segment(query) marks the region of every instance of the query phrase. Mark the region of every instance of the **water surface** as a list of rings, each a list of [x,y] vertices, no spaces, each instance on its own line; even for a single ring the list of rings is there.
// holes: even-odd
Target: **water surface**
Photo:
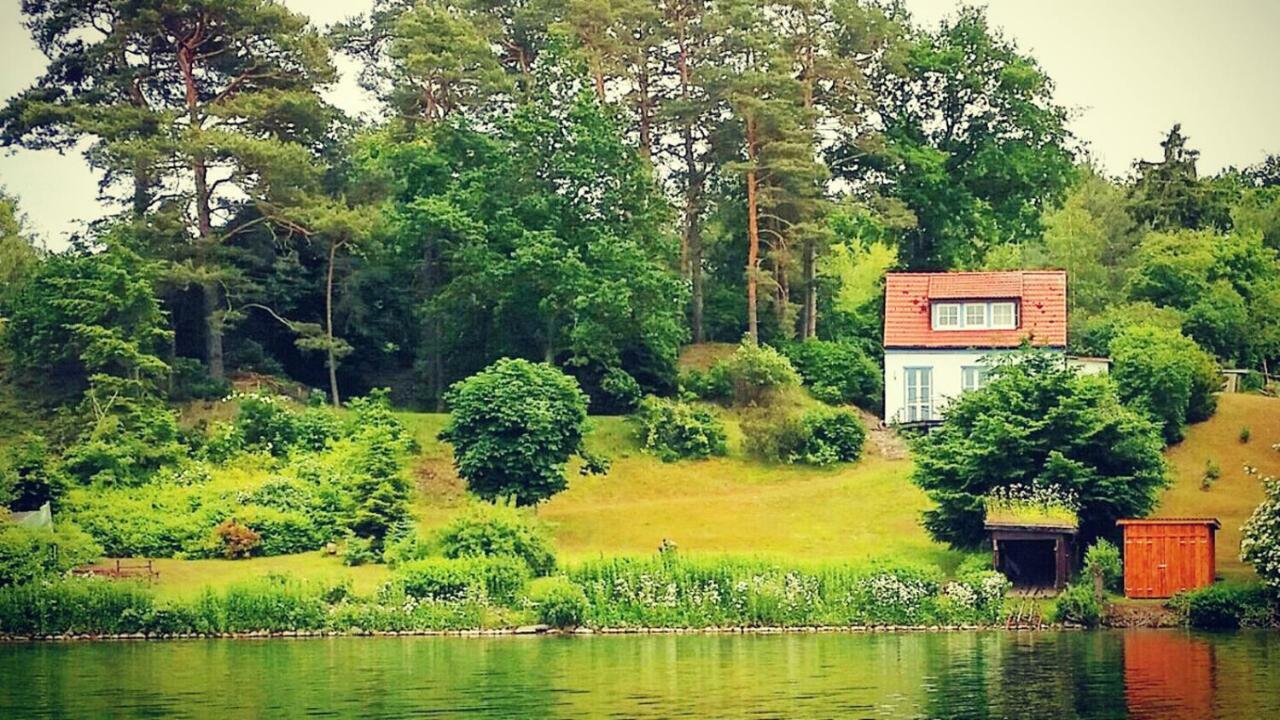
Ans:
[[[432,637],[25,644],[0,646],[0,717],[361,718],[657,718],[661,717],[950,718],[1280,718],[1280,634],[1255,632],[1214,635],[1165,630],[1123,632],[642,636],[452,638]]]

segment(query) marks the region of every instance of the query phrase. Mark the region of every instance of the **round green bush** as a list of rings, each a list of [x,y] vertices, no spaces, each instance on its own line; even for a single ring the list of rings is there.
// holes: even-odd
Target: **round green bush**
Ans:
[[[450,558],[507,556],[521,559],[535,576],[549,575],[555,568],[554,552],[546,531],[524,511],[506,504],[477,502],[443,528],[436,537],[441,553]]]
[[[1081,583],[1068,586],[1056,599],[1053,606],[1051,616],[1054,622],[1074,623],[1090,627],[1096,627],[1101,622],[1101,609],[1094,595],[1093,588],[1088,584]]]
[[[844,342],[809,340],[784,346],[785,352],[814,397],[831,404],[854,404],[866,408],[879,408],[883,401],[883,375],[880,366],[857,345]]]
[[[543,579],[533,584],[530,589],[529,598],[536,609],[540,622],[558,628],[571,628],[581,626],[585,621],[589,606],[585,592],[580,586],[562,575]]]
[[[756,345],[745,339],[732,356],[717,365],[725,375],[736,403],[747,405],[761,404],[769,400],[771,395],[784,388],[799,385],[801,378],[787,357],[768,345]]]

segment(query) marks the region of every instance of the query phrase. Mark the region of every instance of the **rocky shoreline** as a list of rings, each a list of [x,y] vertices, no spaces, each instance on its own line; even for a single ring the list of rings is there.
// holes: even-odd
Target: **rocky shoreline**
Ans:
[[[247,632],[154,634],[137,633],[97,634],[71,633],[56,635],[0,635],[0,643],[120,641],[146,641],[204,639],[289,639],[335,637],[465,637],[639,635],[751,635],[865,633],[928,633],[994,631],[1053,631],[1084,630],[1083,625],[1046,623],[1037,625],[997,626],[969,625],[941,626],[806,626],[784,627],[773,626],[753,627],[671,628],[592,628],[558,629],[543,625],[485,629],[380,631],[356,629],[336,630],[255,631]]]

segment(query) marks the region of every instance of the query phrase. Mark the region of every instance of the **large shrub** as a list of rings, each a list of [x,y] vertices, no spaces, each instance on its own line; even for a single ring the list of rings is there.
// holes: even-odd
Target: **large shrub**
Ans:
[[[802,412],[780,407],[773,407],[754,412],[745,417],[742,424],[748,451],[773,462],[792,464],[827,465],[837,462],[852,462],[860,457],[866,433],[862,422],[854,411],[844,408],[817,408]]]
[[[1113,544],[1105,539],[1100,539],[1089,547],[1085,554],[1083,567],[1086,575],[1090,577],[1100,577],[1106,590],[1117,593],[1123,592],[1124,573],[1122,559],[1119,549]]]
[[[472,492],[487,500],[511,496],[519,505],[535,504],[566,488],[565,464],[575,453],[587,459],[588,469],[599,464],[584,454],[583,437],[587,427],[587,399],[574,379],[552,366],[519,359],[501,359],[480,372],[451,386],[446,398],[452,413],[439,438],[453,444],[454,464]]]
[[[879,408],[883,401],[883,374],[880,366],[857,345],[846,342],[809,340],[784,346],[785,353],[815,397],[830,404],[852,403],[864,408]]]
[[[1182,439],[1186,423],[1206,420],[1216,409],[1216,392],[1220,385],[1217,363],[1192,340],[1175,331],[1151,326],[1134,326],[1125,329],[1111,343],[1112,375],[1123,401],[1148,413],[1161,423],[1163,435],[1167,442],[1176,442]]]
[[[0,513],[6,506],[16,511],[29,511],[39,509],[44,503],[49,502],[56,506],[66,490],[67,482],[56,462],[50,447],[43,437],[32,433],[28,433],[21,436],[0,454]]]
[[[504,557],[486,557],[482,558],[430,558],[401,564],[384,592],[401,592],[416,599],[437,602],[458,602],[470,600],[488,601],[510,605],[524,588],[530,577],[528,566],[518,558]]]
[[[712,372],[724,374],[725,380],[731,389],[735,403],[744,405],[761,404],[769,400],[773,394],[782,389],[800,384],[800,376],[785,355],[767,345],[759,345],[744,339],[732,356],[720,362]]]
[[[1101,623],[1102,609],[1098,602],[1090,583],[1077,583],[1068,586],[1055,600],[1051,612],[1051,619],[1055,622],[1062,622],[1079,624],[1088,627],[1093,627]]]
[[[1261,579],[1271,588],[1280,591],[1280,479],[1268,477],[1263,479],[1265,497],[1263,501],[1253,512],[1242,528],[1241,559],[1251,564]]]
[[[1214,630],[1244,627],[1274,627],[1277,619],[1277,605],[1274,592],[1259,584],[1216,583],[1209,586],[1183,592],[1171,599],[1169,605],[1183,613],[1187,624],[1194,628]]]
[[[1104,376],[1083,376],[1064,366],[1059,356],[1031,352],[1014,355],[996,366],[986,387],[960,395],[949,407],[944,422],[916,444],[916,469],[912,478],[931,498],[936,506],[925,512],[925,527],[933,537],[959,547],[977,547],[984,538],[985,497],[1003,487],[1054,487],[1079,501],[1081,535],[1085,542],[1114,532],[1117,518],[1146,515],[1154,506],[1156,494],[1165,482],[1165,467],[1159,430],[1149,418],[1121,403],[1110,380]]]
[[[638,434],[644,448],[666,461],[682,459],[700,459],[715,455],[724,455],[726,451],[726,433],[724,425],[712,411],[690,403],[669,400],[647,395],[632,418],[638,427]]]
[[[503,503],[477,502],[453,520],[440,531],[436,542],[445,557],[455,558],[502,556],[518,558],[526,563],[533,574],[539,576],[549,575],[555,568],[555,558],[553,548],[545,530],[523,510]]]
[[[74,526],[64,523],[55,531],[45,528],[30,528],[0,521],[0,586],[30,582],[62,573],[95,560],[102,554],[102,548],[88,535]]]
[[[535,609],[541,622],[556,628],[572,628],[584,624],[589,607],[585,592],[580,586],[563,576],[555,576],[536,581],[531,587],[529,593],[529,600]]]
[[[356,446],[355,465],[346,485],[354,507],[347,525],[355,536],[369,541],[373,550],[380,553],[389,537],[402,531],[410,521],[409,501],[410,485],[402,470],[401,457],[404,451],[404,442],[391,427],[375,424],[367,427],[351,441]]]

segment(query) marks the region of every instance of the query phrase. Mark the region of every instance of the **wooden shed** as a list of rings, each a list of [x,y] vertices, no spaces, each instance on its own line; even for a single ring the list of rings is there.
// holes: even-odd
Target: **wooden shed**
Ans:
[[[1221,523],[1216,518],[1151,518],[1147,519],[1122,519],[1117,522],[1124,532],[1124,596],[1131,598],[1167,598],[1183,590],[1207,586],[1213,583],[1216,571],[1215,556],[1215,534]]]
[[[1068,584],[1075,562],[1075,537],[1078,531],[1074,524],[1051,522],[1047,520],[1039,522],[1021,522],[1014,520],[989,520],[984,524],[992,542],[994,569],[1008,577],[1017,589],[1047,589],[1060,590]]]

